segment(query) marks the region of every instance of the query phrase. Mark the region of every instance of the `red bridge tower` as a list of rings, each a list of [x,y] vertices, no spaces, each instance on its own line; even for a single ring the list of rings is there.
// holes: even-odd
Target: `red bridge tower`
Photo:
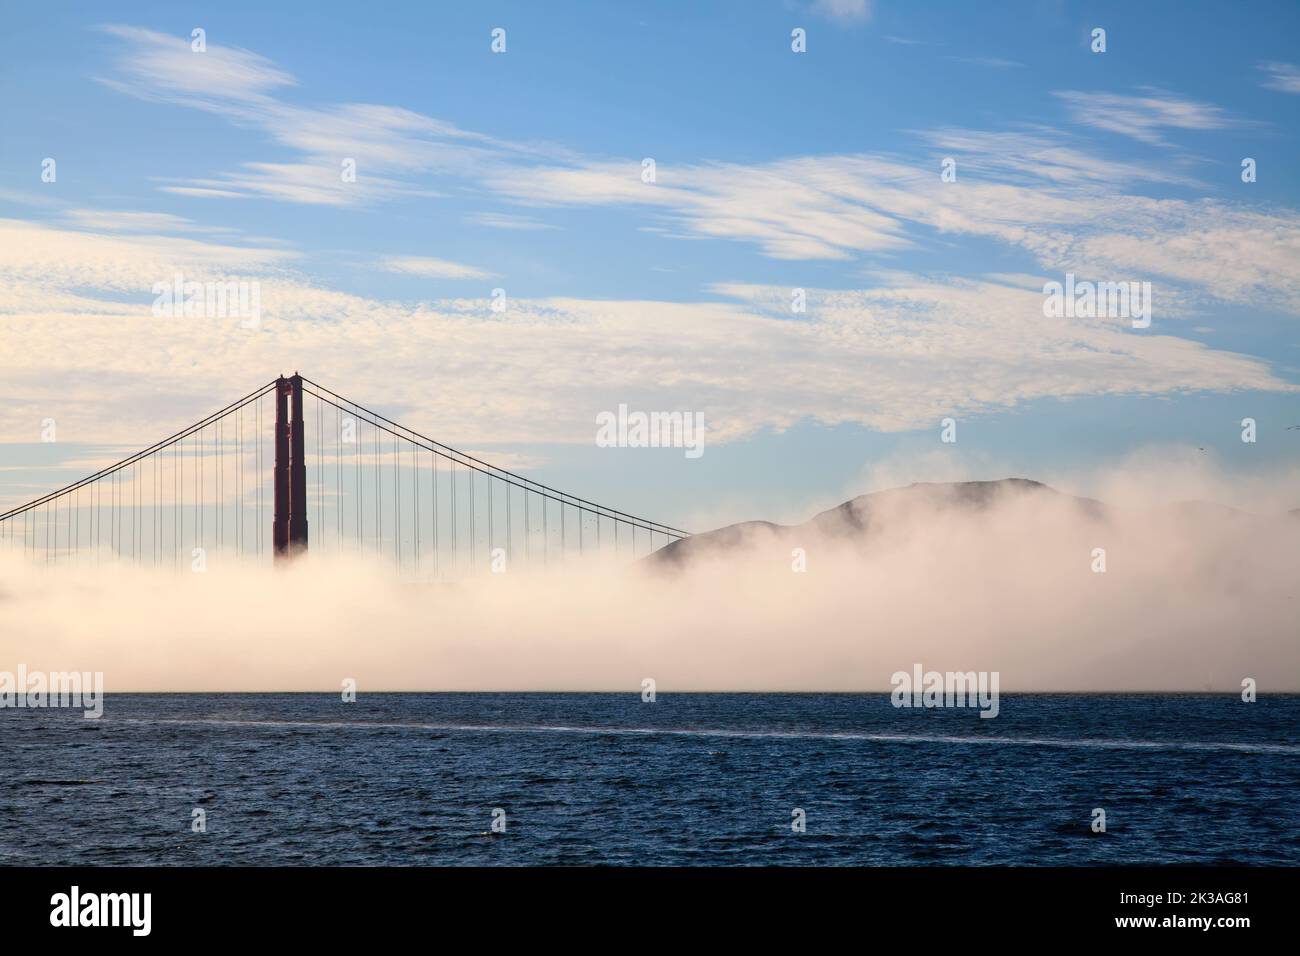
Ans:
[[[276,403],[273,538],[274,553],[277,560],[287,559],[308,549],[308,533],[302,387],[302,377],[296,373],[291,378],[279,377],[275,391]]]

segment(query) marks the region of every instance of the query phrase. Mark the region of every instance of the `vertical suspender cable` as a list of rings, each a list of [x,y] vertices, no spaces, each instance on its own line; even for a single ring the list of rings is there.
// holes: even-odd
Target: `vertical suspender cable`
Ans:
[[[400,495],[397,474],[400,470],[400,455],[398,451],[396,435],[394,438],[394,499],[393,503],[394,517],[394,542],[396,559],[399,570],[401,566],[400,537],[401,533],[400,524]]]
[[[324,466],[323,453],[323,407],[319,394],[317,400],[317,445],[315,450],[316,460],[316,472],[318,496],[318,524],[322,544],[324,538],[323,495],[324,480],[323,475]]]

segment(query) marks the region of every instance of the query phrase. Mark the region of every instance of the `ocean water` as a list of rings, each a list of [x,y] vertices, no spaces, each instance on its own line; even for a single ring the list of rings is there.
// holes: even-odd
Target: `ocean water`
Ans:
[[[895,709],[885,694],[662,694],[651,704],[634,694],[362,694],[354,704],[329,695],[109,695],[99,721],[65,710],[0,710],[0,864],[351,865],[868,865],[1181,863],[1300,864],[1300,695],[1264,696],[1250,705],[1231,695],[1003,695],[996,720],[962,709]],[[1106,812],[1106,833],[1091,832],[1094,807]],[[194,808],[206,813],[206,833],[191,832]],[[794,808],[804,810],[806,833],[791,830]],[[491,833],[496,808],[505,811],[505,833]]]

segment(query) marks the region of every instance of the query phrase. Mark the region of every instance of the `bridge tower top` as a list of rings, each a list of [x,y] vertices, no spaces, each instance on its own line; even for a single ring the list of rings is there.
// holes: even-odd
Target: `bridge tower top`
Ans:
[[[275,398],[276,407],[273,540],[276,560],[286,560],[308,549],[308,533],[304,427],[303,420],[303,378],[297,372],[291,377],[280,376],[276,381]]]

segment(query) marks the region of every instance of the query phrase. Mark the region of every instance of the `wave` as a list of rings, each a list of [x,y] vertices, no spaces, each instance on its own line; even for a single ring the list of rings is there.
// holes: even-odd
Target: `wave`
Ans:
[[[97,723],[204,725],[275,729],[340,729],[475,733],[530,734],[548,733],[599,736],[671,736],[713,738],[864,741],[876,743],[977,745],[1136,750],[1172,750],[1252,753],[1300,756],[1300,745],[1214,741],[1170,741],[1112,738],[1072,738],[905,734],[847,731],[828,731],[744,730],[716,728],[619,727],[533,724],[468,724],[374,721],[250,720],[216,718],[100,718]]]

